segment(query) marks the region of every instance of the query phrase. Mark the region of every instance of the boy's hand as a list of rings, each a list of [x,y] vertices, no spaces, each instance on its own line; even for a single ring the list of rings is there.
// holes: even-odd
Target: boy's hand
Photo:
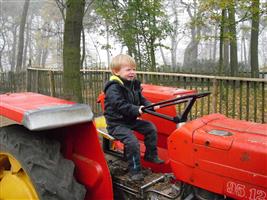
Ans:
[[[153,109],[156,110],[160,108],[160,106],[158,105],[156,106],[154,106]]]
[[[143,105],[139,107],[139,111],[140,115],[143,114],[142,108],[144,108],[144,106]]]
[[[141,114],[143,114],[143,108],[145,107],[143,105],[142,106],[140,106],[140,108],[139,108],[139,112],[141,116]],[[160,106],[159,105],[152,107],[152,108],[154,111],[160,108]],[[151,109],[151,108],[150,108]]]

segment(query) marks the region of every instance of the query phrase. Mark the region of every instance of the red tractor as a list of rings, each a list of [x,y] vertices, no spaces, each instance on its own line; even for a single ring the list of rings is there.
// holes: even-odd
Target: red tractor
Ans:
[[[228,198],[258,200],[267,200],[267,124],[260,124],[231,119],[219,114],[212,114],[187,122],[187,117],[197,98],[204,98],[210,93],[198,93],[192,90],[181,90],[176,88],[148,85],[143,85],[143,92],[145,97],[161,107],[156,113],[147,108],[142,118],[152,121],[158,127],[158,148],[160,157],[166,160],[164,164],[157,165],[141,160],[146,176],[144,182],[132,183],[127,178],[127,172],[123,155],[123,145],[116,141],[102,129],[98,129],[104,136],[102,143],[104,149],[102,150],[91,110],[89,106],[32,93],[4,94],[0,96],[0,112],[3,117],[13,121],[18,124],[1,127],[0,136],[0,199],[114,199],[149,199],[223,199]],[[145,149],[142,136],[136,133],[140,142],[142,159]],[[103,104],[104,97],[102,93],[98,99]],[[182,104],[183,110],[177,109],[178,104]]]

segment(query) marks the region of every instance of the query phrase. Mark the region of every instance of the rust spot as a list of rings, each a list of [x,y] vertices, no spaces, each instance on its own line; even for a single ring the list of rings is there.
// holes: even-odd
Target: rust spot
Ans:
[[[241,156],[240,160],[244,162],[247,161],[251,160],[250,159],[250,157],[248,153],[246,152],[244,152]]]
[[[209,146],[210,145],[210,141],[205,141],[205,146]]]

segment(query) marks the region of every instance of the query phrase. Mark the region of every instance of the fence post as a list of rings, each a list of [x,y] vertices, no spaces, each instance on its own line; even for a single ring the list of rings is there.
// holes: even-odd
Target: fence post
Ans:
[[[215,113],[217,112],[217,104],[218,88],[218,82],[216,78],[214,78],[213,81],[212,97],[212,112]]]
[[[55,97],[55,86],[54,75],[52,70],[51,70],[47,73],[49,73],[49,81],[50,91],[50,95],[53,97]]]

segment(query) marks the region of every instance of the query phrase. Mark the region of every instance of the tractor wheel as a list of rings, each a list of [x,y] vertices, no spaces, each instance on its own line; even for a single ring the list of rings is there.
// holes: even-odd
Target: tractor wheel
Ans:
[[[60,143],[54,140],[48,139],[43,133],[34,133],[19,125],[12,125],[0,128],[0,199],[24,199],[59,200],[64,200],[68,199],[75,200],[79,200],[84,199],[86,190],[83,186],[77,183],[73,176],[74,166],[72,161],[64,159],[60,152]]]

